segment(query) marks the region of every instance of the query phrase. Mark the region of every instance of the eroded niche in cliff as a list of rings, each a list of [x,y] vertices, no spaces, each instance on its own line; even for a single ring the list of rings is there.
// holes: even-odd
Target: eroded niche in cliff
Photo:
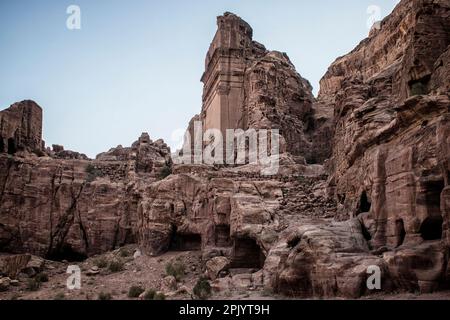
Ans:
[[[397,247],[401,246],[403,244],[406,234],[404,223],[403,219],[400,219],[396,220],[396,225],[395,223],[397,241],[396,246]]]
[[[430,76],[426,76],[422,78],[417,80],[413,80],[409,82],[410,94],[411,96],[420,95],[424,95],[428,94],[429,90],[428,89],[428,84],[430,80]]]
[[[370,212],[371,206],[371,204],[368,199],[367,194],[364,190],[360,198],[359,206],[357,214],[365,213]]]
[[[4,145],[3,137],[1,135],[0,137],[0,153],[3,153],[4,151],[5,146]]]
[[[421,225],[420,229],[420,233],[423,239],[426,240],[438,240],[442,238],[442,230],[443,218],[440,216],[435,216],[433,217],[429,217],[424,220]]]
[[[440,206],[440,202],[441,194],[445,186],[445,184],[443,180],[438,180],[440,181],[431,181],[427,183],[424,185],[425,189],[425,197],[426,205],[429,217],[430,216],[441,216]]]
[[[16,143],[15,139],[11,138],[9,138],[8,141],[8,154],[12,155],[16,153],[17,149],[16,151]]]
[[[169,248],[170,251],[197,251],[201,250],[202,244],[202,240],[201,235],[192,233],[179,233],[175,227],[173,232]]]
[[[215,245],[219,247],[228,247],[232,245],[231,239],[230,236],[230,226],[226,225],[217,225],[215,228]]]
[[[237,238],[234,240],[233,255],[231,264],[232,268],[249,268],[262,269],[264,265],[265,260],[265,256],[259,246],[254,239],[243,237],[241,238]]]

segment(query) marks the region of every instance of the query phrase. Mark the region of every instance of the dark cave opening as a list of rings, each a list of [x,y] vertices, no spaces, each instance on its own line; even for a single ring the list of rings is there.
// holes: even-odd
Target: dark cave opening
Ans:
[[[432,216],[434,217],[429,217],[424,220],[421,225],[420,229],[420,233],[423,239],[426,240],[438,240],[442,238],[442,228],[443,220],[442,216]]]
[[[17,149],[16,151],[16,143],[14,139],[13,138],[9,138],[8,141],[8,154],[12,155],[16,153]]]
[[[357,213],[358,214],[369,212],[370,212],[371,206],[371,204],[368,199],[367,194],[365,191],[361,194],[359,205],[359,207]]]
[[[429,90],[428,88],[431,77],[429,75],[420,79],[414,80],[409,81],[408,85],[410,90],[410,96],[423,95],[424,95],[428,94]]]
[[[396,247],[398,247],[402,245],[406,236],[406,232],[405,230],[404,223],[403,219],[397,219],[395,225],[395,232],[397,241],[396,242]]]
[[[3,153],[4,152],[5,144],[4,146],[4,141],[2,136],[0,136],[0,153]]]
[[[53,261],[61,261],[65,260],[69,262],[81,262],[87,259],[88,258],[86,254],[82,253],[79,252],[73,249],[70,245],[66,244],[65,244],[59,249],[57,249],[48,254],[46,258]]]
[[[202,247],[202,240],[201,235],[197,234],[189,233],[191,234],[178,233],[175,227],[174,233],[173,231],[172,237],[169,248],[169,251],[200,251]]]
[[[366,241],[368,241],[372,240],[372,237],[370,233],[364,225],[362,224],[361,230],[362,228],[362,234]]]
[[[441,194],[445,186],[444,180],[439,180],[437,181],[431,181],[427,182],[424,186],[425,190],[425,202],[428,212],[428,216],[441,216],[440,205]]]
[[[215,245],[219,247],[228,247],[232,245],[230,234],[230,226],[228,225],[218,225],[216,226],[215,227]]]
[[[262,269],[264,265],[265,261],[265,256],[258,244],[257,245],[256,241],[250,238],[236,238],[234,241],[233,255],[231,263],[231,268],[249,268]]]

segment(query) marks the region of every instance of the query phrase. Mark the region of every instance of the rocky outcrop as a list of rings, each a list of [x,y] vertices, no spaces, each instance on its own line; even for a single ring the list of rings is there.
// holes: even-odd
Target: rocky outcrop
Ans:
[[[197,119],[203,123],[204,130],[213,129],[219,129],[225,138],[227,129],[269,129],[279,129],[281,136],[281,152],[288,152],[296,156],[303,156],[310,163],[322,163],[330,154],[330,146],[328,137],[331,132],[328,121],[330,117],[319,110],[316,113],[311,84],[297,73],[287,54],[275,51],[269,51],[262,45],[252,40],[253,31],[247,23],[234,14],[227,13],[217,18],[218,30],[206,57],[206,69],[202,79],[204,86],[202,113]],[[322,139],[322,144],[313,143],[316,138]]]
[[[332,157],[330,163],[330,190],[339,202],[338,218],[343,220],[358,216],[367,232],[370,249],[375,250],[389,251],[384,257],[394,282],[398,287],[410,290],[430,290],[445,286],[449,279],[446,275],[450,242],[445,237],[448,220],[445,204],[448,153],[445,154],[448,125],[447,121],[450,103],[448,85],[448,47],[450,43],[450,6],[448,1],[415,0],[401,2],[390,16],[381,22],[381,30],[375,30],[357,48],[347,55],[336,60],[322,80],[319,100],[333,108],[335,116],[335,127]]]
[[[34,101],[22,101],[22,102],[14,104],[9,108],[0,112],[0,153],[14,154],[20,151],[28,151],[35,152],[43,150],[42,135],[42,110]]]
[[[58,148],[48,156],[39,157],[33,154],[27,154],[23,157],[0,155],[0,251],[32,253],[54,259],[79,260],[91,255],[101,253],[129,243],[135,242],[137,238],[137,209],[140,196],[139,189],[161,178],[165,171],[170,169],[170,151],[162,141],[152,142],[146,133],[130,148],[119,148],[98,156],[97,160],[78,159],[78,157],[61,156],[62,148]]]
[[[145,133],[129,148],[119,146],[99,155],[94,160],[56,145],[42,153],[39,108],[32,102],[22,102],[1,113],[0,196],[0,251],[27,252],[55,259],[79,259],[136,241],[144,253],[155,256],[167,251],[201,251],[204,267],[214,290],[266,288],[285,295],[305,297],[357,297],[375,292],[366,285],[371,270],[379,270],[381,291],[403,290],[428,292],[445,288],[450,281],[450,134],[449,93],[450,4],[443,0],[405,0],[351,52],[335,61],[322,80],[319,98],[313,98],[310,84],[299,75],[286,54],[269,50],[253,40],[251,27],[236,15],[227,13],[218,18],[218,30],[206,56],[202,112],[190,122],[188,130],[194,139],[194,121],[201,121],[204,129],[279,129],[282,143],[279,172],[273,176],[261,175],[261,165],[223,166],[172,164],[169,147],[161,140],[153,141]],[[15,270],[25,262],[20,259],[7,263]],[[173,279],[165,279],[167,289],[174,290]],[[10,149],[8,139],[15,140]]]

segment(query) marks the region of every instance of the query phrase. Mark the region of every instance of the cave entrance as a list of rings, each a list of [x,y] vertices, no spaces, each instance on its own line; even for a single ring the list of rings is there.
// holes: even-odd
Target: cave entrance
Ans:
[[[16,144],[15,139],[11,138],[9,138],[8,141],[8,154],[12,155],[16,153]]]
[[[256,241],[250,238],[237,238],[234,242],[233,255],[231,263],[231,268],[249,268],[262,269],[264,265],[265,260],[265,256]]]
[[[5,144],[4,146],[4,141],[2,136],[0,136],[0,153],[3,153],[4,152]]]
[[[202,246],[202,242],[201,235],[192,233],[190,234],[178,233],[175,228],[175,230],[173,233],[169,248],[170,251],[200,251]]]
[[[410,96],[423,95],[424,95],[428,94],[429,90],[428,88],[431,77],[429,75],[420,79],[414,80],[409,81],[408,85],[410,90]]]
[[[56,249],[49,254],[47,255],[47,259],[51,260],[52,261],[63,261],[65,260],[69,262],[82,262],[88,258],[86,254],[82,253],[79,252],[73,249],[70,245],[66,244],[64,244],[60,249]]]
[[[215,245],[219,247],[228,247],[232,245],[232,244],[230,236],[230,226],[226,225],[219,225],[215,226]]]
[[[427,182],[424,186],[425,190],[425,202],[428,214],[429,217],[441,216],[440,206],[441,194],[445,186],[444,180],[439,180],[437,181],[431,181]]]
[[[398,247],[402,245],[404,241],[406,234],[404,223],[403,219],[397,219],[395,225],[396,243],[396,247]]]
[[[438,240],[442,238],[442,230],[443,218],[440,216],[435,216],[433,217],[429,217],[424,220],[421,225],[420,229],[420,233],[423,239],[426,240]]]
[[[358,212],[357,210],[357,215],[364,213],[370,212],[371,206],[371,204],[368,199],[367,194],[365,191],[361,194],[359,205]]]

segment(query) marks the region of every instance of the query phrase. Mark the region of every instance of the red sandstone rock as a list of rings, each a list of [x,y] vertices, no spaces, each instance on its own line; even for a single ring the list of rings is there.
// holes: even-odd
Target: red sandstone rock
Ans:
[[[218,18],[218,30],[206,58],[202,112],[191,121],[188,128],[193,139],[193,121],[202,120],[204,129],[255,128],[281,129],[283,148],[279,174],[271,177],[261,176],[259,166],[251,165],[228,168],[203,165],[172,165],[169,148],[160,140],[154,142],[145,133],[129,148],[118,146],[90,160],[57,146],[44,157],[42,152],[40,108],[31,102],[23,102],[1,112],[0,185],[0,250],[32,253],[55,258],[78,258],[107,251],[136,240],[146,254],[156,255],[169,250],[200,250],[211,277],[215,278],[225,264],[231,275],[213,282],[214,290],[253,289],[263,285],[280,293],[304,297],[335,296],[356,297],[372,293],[366,285],[368,267],[377,266],[382,272],[382,290],[398,289],[430,291],[444,287],[450,281],[450,144],[449,85],[450,5],[444,0],[404,0],[375,30],[350,53],[336,60],[322,80],[319,99],[313,99],[309,83],[298,74],[286,54],[268,51],[253,39],[251,26],[235,15],[228,13]],[[307,164],[322,162],[331,155],[325,166]],[[14,148],[7,148],[8,139],[14,139]]]

